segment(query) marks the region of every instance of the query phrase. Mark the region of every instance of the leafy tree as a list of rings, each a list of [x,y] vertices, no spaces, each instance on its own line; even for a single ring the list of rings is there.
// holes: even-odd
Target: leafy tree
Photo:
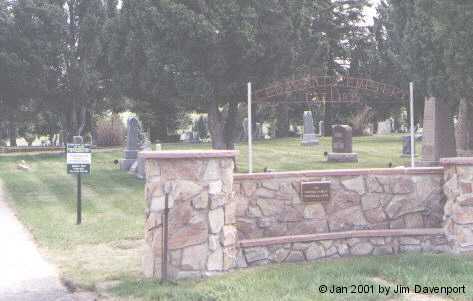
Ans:
[[[56,26],[58,17],[57,11],[49,1],[33,0],[25,0],[9,1],[1,0],[0,5],[0,67],[2,71],[0,75],[0,103],[4,117],[8,122],[10,145],[15,146],[18,125],[22,123],[22,112],[34,112],[39,106],[39,102],[43,100],[46,94],[50,70],[52,69],[50,64],[59,40],[58,31]]]
[[[442,1],[436,0],[432,5],[434,23],[434,27],[442,42],[443,51],[443,59],[445,63],[449,90],[449,101],[454,103],[458,102],[458,120],[456,128],[456,136],[457,148],[460,152],[470,154],[473,150],[473,123],[471,119],[473,100],[471,96],[473,91],[473,58],[471,54],[471,45],[473,45],[473,4],[469,1]]]
[[[102,56],[101,36],[107,16],[106,3],[116,3],[116,1],[84,0],[67,0],[61,5],[64,15],[64,46],[61,50],[62,66],[59,82],[61,88],[58,106],[61,117],[61,126],[65,132],[66,140],[70,141],[74,135],[82,135],[86,129],[87,121],[94,112],[100,110],[100,106],[105,95],[104,88],[105,88],[104,77],[99,67]]]

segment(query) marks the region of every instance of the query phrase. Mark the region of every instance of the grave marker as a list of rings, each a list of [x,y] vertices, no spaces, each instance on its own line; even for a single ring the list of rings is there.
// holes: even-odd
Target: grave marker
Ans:
[[[303,117],[304,125],[304,129],[302,141],[302,145],[308,146],[311,145],[318,145],[319,141],[315,133],[315,128],[313,123],[313,119],[312,112],[310,111],[305,111]]]
[[[423,166],[433,166],[438,165],[441,158],[452,157],[456,157],[456,148],[454,136],[453,122],[449,121],[450,111],[448,103],[433,97],[426,98],[424,112],[423,136],[422,151],[422,160],[416,165]]]
[[[120,160],[120,169],[128,171],[133,164],[136,160],[138,156],[138,152],[140,148],[142,141],[142,132],[140,123],[136,117],[130,117],[127,122],[127,132],[126,147],[124,151],[124,159]]]
[[[358,155],[352,152],[352,128],[347,125],[333,125],[332,128],[332,152],[328,154],[327,160],[330,162],[358,162]]]

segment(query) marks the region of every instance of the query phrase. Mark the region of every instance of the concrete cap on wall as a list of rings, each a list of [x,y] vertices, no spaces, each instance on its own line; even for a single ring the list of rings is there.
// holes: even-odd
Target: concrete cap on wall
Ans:
[[[242,174],[235,174],[234,178],[236,181],[241,180],[256,180],[280,178],[297,177],[319,177],[342,176],[352,176],[375,175],[411,175],[434,174],[443,174],[445,168],[441,167],[418,167],[414,168],[379,168],[357,169],[348,169],[326,170],[310,170],[300,171],[278,172],[264,173]]]
[[[440,159],[440,165],[446,166],[447,165],[472,165],[473,167],[473,157],[452,157],[450,158],[444,158]]]
[[[139,156],[145,159],[185,159],[208,158],[231,158],[236,157],[239,151],[234,150],[177,150],[175,151],[144,151],[139,153]]]

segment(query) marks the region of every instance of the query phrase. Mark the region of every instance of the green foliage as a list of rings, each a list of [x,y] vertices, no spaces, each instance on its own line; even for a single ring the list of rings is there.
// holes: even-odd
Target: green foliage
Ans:
[[[99,146],[119,146],[123,145],[125,139],[126,131],[123,122],[118,114],[114,114],[111,116],[105,116],[99,117],[95,124],[95,139],[94,143]]]
[[[25,0],[11,1],[1,0],[0,5],[0,71],[0,108],[0,116],[5,126],[9,128],[11,143],[15,143],[17,123],[32,123],[40,104],[44,100],[48,90],[49,76],[52,71],[51,65],[56,53],[56,48],[60,43],[59,33],[55,26],[58,16],[53,4],[42,1]]]
[[[193,127],[193,131],[198,133],[198,137],[202,140],[206,139],[209,137],[208,128],[207,118],[201,115],[194,123]]]

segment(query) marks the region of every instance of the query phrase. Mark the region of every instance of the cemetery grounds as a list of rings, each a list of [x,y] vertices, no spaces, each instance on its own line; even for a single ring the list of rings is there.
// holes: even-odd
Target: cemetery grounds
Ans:
[[[473,281],[473,259],[467,256],[457,257],[446,255],[413,254],[398,256],[352,258],[306,264],[289,264],[248,269],[201,281],[183,281],[176,284],[161,285],[157,282],[141,279],[141,250],[143,246],[144,200],[144,182],[120,171],[113,161],[122,157],[121,149],[105,151],[98,151],[93,154],[92,174],[83,180],[83,225],[75,226],[75,178],[66,174],[65,155],[53,154],[6,155],[0,156],[0,178],[9,194],[9,203],[15,210],[20,220],[31,231],[43,254],[59,267],[64,283],[72,290],[96,291],[103,298],[130,300],[389,300],[393,300],[392,296],[382,297],[378,295],[326,295],[319,293],[318,288],[321,284],[356,284],[411,285],[415,284],[455,286],[465,284],[467,288],[466,300],[473,300],[473,289],[469,286]],[[401,147],[401,137],[397,135],[354,138],[353,148],[359,155],[360,163],[325,163],[323,153],[331,149],[330,138],[321,138],[321,145],[313,147],[300,147],[300,139],[283,139],[255,142],[255,171],[266,169],[278,171],[317,169],[385,167],[407,164],[409,159],[400,157]],[[246,172],[246,146],[240,144],[237,164],[241,172]],[[208,149],[209,145],[168,144],[163,149],[201,148]],[[15,167],[23,159],[32,168],[28,171],[20,171]],[[428,300],[449,300],[442,297],[424,296]],[[414,296],[405,296],[405,300],[421,300]]]

